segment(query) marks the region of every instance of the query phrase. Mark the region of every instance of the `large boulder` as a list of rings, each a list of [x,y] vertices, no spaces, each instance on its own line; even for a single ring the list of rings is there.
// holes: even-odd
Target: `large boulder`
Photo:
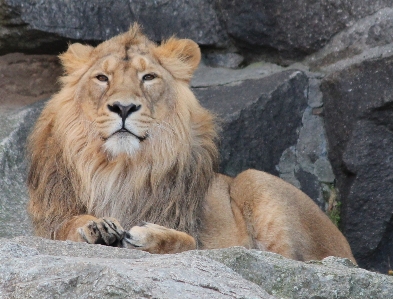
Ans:
[[[192,82],[193,91],[204,106],[217,114],[221,120],[222,130],[220,146],[221,162],[221,172],[233,176],[248,168],[252,168],[268,172],[277,175],[302,190],[308,195],[325,211],[329,209],[329,200],[332,196],[332,186],[335,180],[327,154],[326,139],[322,116],[320,112],[322,104],[322,94],[319,89],[320,74],[314,74],[290,68],[286,70],[271,64],[256,63],[241,70],[231,70],[220,68],[208,68],[201,66]]]
[[[373,14],[384,7],[392,7],[391,0],[381,0],[375,1],[361,0],[356,1],[346,0],[317,1],[313,0],[290,1],[224,0],[219,1],[203,0],[191,1],[181,0],[167,1],[163,0],[155,1],[136,0],[132,1],[83,1],[73,0],[67,1],[45,0],[41,1],[27,0],[1,0],[0,5],[0,54],[15,51],[32,51],[42,53],[57,53],[64,50],[68,41],[102,41],[126,30],[132,22],[139,22],[151,39],[159,41],[174,34],[180,37],[190,38],[211,50],[240,51],[251,59],[261,56],[271,61],[278,61],[285,64],[288,60],[299,60],[323,47],[334,35],[351,26],[357,21]]]
[[[258,51],[265,50],[268,54],[273,49],[288,58],[298,58],[316,51],[323,47],[336,33],[352,25],[352,23],[385,7],[391,6],[391,1],[387,0],[371,1],[365,0],[351,1],[347,0],[319,1],[312,0],[290,1],[281,0],[277,1],[250,1],[222,0],[219,4],[228,34],[232,37],[237,45],[250,51]]]
[[[360,266],[386,273],[392,267],[393,255],[393,135],[393,55],[386,58],[367,60],[331,74],[322,81],[322,88],[325,107],[325,114],[326,128],[330,147],[329,158],[333,165],[343,209],[341,217],[343,230],[349,241],[356,259]]]
[[[27,215],[26,206],[28,198],[26,183],[27,164],[25,147],[27,137],[31,130],[44,105],[43,101],[32,105],[18,111],[13,111],[11,115],[8,111],[0,111],[0,208],[0,236],[32,235],[32,226]]]
[[[316,53],[308,57],[305,61],[312,69],[317,69],[327,73],[338,71],[356,63],[360,63],[365,60],[390,56],[393,46],[393,8],[390,7],[382,9],[371,15],[357,21],[350,27],[337,34],[325,47]]]
[[[25,246],[11,241],[7,242],[3,241],[0,247],[0,297],[5,298],[109,298],[223,298],[255,298],[268,299],[273,298],[256,285],[244,279],[223,265],[201,256],[189,254],[181,255],[149,255],[134,250],[107,248],[100,246],[82,244],[62,243],[58,245],[44,240],[37,240],[41,249]]]
[[[53,241],[37,238],[20,237],[11,240],[2,239],[0,243],[0,297],[5,298],[135,298],[215,298],[307,299],[316,298],[322,299],[339,298],[353,299],[362,298],[387,299],[393,292],[393,278],[359,269],[352,264],[349,260],[329,257],[320,262],[304,263],[286,259],[275,254],[237,247],[217,250],[191,251],[173,255],[153,255],[139,251],[80,243]]]
[[[158,41],[168,38],[174,34],[182,38],[190,38],[202,45],[218,47],[225,46],[229,41],[219,22],[217,14],[211,1],[204,0],[192,1],[179,0],[171,1],[81,1],[76,0],[66,1],[47,0],[41,1],[27,0],[1,0],[0,5],[0,54],[15,51],[28,51],[54,53],[64,50],[69,40],[88,41],[102,41],[126,31],[133,22],[137,22],[141,24],[151,39]]]
[[[224,173],[234,176],[244,170],[251,168],[263,170],[278,175],[276,167],[284,150],[296,143],[298,136],[298,130],[301,125],[302,116],[307,104],[307,97],[308,79],[306,75],[300,71],[290,70],[277,73],[261,79],[251,79],[237,82],[237,84],[215,86],[199,88],[194,88],[194,92],[204,106],[217,114],[221,118],[223,130],[221,138],[221,169]],[[285,138],[280,137],[285,134]]]

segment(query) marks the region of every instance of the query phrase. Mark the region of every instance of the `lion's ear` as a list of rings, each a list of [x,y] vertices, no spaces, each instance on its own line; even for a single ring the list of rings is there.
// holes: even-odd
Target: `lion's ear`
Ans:
[[[164,42],[158,47],[154,51],[157,58],[164,67],[176,78],[181,80],[190,81],[193,73],[198,66],[201,58],[201,54],[199,46],[194,41],[187,39],[181,39],[171,38]]]
[[[74,72],[84,66],[88,61],[91,53],[94,48],[90,46],[86,45],[83,45],[79,43],[75,43],[70,45],[67,51],[59,56],[60,59],[67,74],[70,74]]]

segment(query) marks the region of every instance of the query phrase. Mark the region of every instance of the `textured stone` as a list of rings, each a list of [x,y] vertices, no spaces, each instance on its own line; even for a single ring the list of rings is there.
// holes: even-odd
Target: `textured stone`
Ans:
[[[223,129],[221,141],[221,171],[230,175],[235,175],[245,169],[252,168],[266,171],[270,173],[277,174],[276,166],[284,150],[295,143],[298,136],[297,131],[301,124],[301,118],[307,102],[306,94],[308,79],[302,72],[290,70],[271,75],[262,79],[241,81],[235,84],[193,89],[196,95],[204,106],[218,114],[223,119]]]
[[[39,239],[32,239],[39,243],[39,250],[15,242],[2,240],[0,247],[0,298],[7,298],[118,298],[186,298],[249,298],[274,299],[255,284],[243,278],[227,267],[220,263],[191,252],[177,255],[152,255],[133,250],[121,249],[115,249],[99,245],[77,244],[70,242],[57,242]],[[59,243],[57,252],[47,250],[43,243],[52,248]]]
[[[393,28],[392,24],[393,20],[393,8],[384,8],[371,15],[359,20],[350,27],[337,34],[325,47],[318,52],[308,57],[305,62],[312,68],[330,72],[341,70],[352,64],[360,63],[361,61],[379,57],[392,55],[393,43]]]
[[[219,67],[234,68],[238,68],[244,61],[244,57],[238,54],[234,53],[227,53],[223,54],[217,53],[210,53],[204,56],[204,58],[208,65],[212,67]]]
[[[302,118],[302,123],[298,131],[298,137],[296,142],[284,151],[276,167],[280,177],[303,191],[313,199],[323,211],[328,211],[328,202],[331,195],[329,186],[333,185],[335,178],[330,163],[327,156],[328,150],[324,125],[324,120],[322,114],[315,115],[312,107],[316,107],[322,105],[322,95],[316,82],[320,82],[312,77],[309,80],[307,98],[308,106],[304,111]]]
[[[258,57],[262,53],[266,59],[279,61],[285,64],[287,60],[298,60],[322,48],[334,35],[351,26],[357,21],[371,15],[384,8],[393,6],[389,0],[378,0],[371,3],[367,0],[344,0],[318,1],[312,0],[290,1],[255,1],[223,0],[219,1],[207,0],[190,1],[186,0],[130,1],[98,0],[85,2],[76,0],[67,1],[45,0],[41,1],[27,0],[1,0],[0,5],[0,53],[8,53],[14,51],[32,51],[38,53],[57,53],[64,50],[68,41],[102,41],[127,30],[130,24],[136,21],[142,25],[148,36],[157,42],[174,34],[180,37],[193,39],[201,45],[216,49],[233,51],[242,50],[247,57]],[[389,18],[371,27],[366,42],[370,45],[378,45],[386,43],[391,39],[389,33],[391,29]],[[236,50],[231,45],[234,41]]]
[[[246,250],[240,247],[218,250],[203,251],[197,252],[203,255],[220,262],[232,269],[246,279],[252,281],[277,298],[294,299],[303,299],[307,298],[314,299],[326,299],[337,298],[348,299],[369,298],[380,299],[390,298],[393,291],[393,278],[388,276],[374,273],[363,270],[356,267],[348,260],[334,257],[329,257],[321,261],[304,263],[286,259],[281,256],[272,253],[253,250]]]
[[[191,86],[195,88],[204,87],[224,85],[235,84],[248,79],[260,79],[271,75],[286,69],[274,64],[262,62],[251,64],[243,69],[232,69],[217,67],[216,68],[207,66],[203,63],[200,64],[194,75],[191,82]]]
[[[316,51],[323,47],[336,33],[352,25],[355,21],[372,14],[384,7],[391,6],[391,0],[370,1],[366,0],[342,0],[320,1],[311,0],[291,1],[280,0],[258,1],[223,0],[218,2],[225,22],[228,34],[233,38],[238,46],[254,52],[264,50],[269,51],[273,49],[290,58],[298,58]]]
[[[168,1],[164,0],[156,1],[112,1],[100,0],[83,2],[77,0],[65,1],[47,0],[41,1],[27,0],[1,0],[0,5],[0,53],[5,53],[17,50],[30,50],[51,53],[55,53],[65,48],[67,40],[102,41],[127,30],[132,23],[136,21],[142,25],[147,35],[152,39],[158,41],[168,38],[174,34],[182,38],[190,38],[202,45],[215,46],[222,46],[229,42],[219,22],[217,14],[211,1],[204,0],[192,1],[182,0]]]
[[[393,277],[370,272],[357,268],[349,260],[332,257],[316,262],[305,263],[286,259],[276,254],[237,247],[215,250],[189,251],[174,255],[153,255],[140,251],[79,243],[54,241],[31,237],[20,237],[11,240],[1,239],[0,246],[0,298],[7,298],[127,298],[216,298],[323,299],[338,298],[353,299],[362,298],[387,299],[393,292]]]
[[[326,129],[330,148],[329,155],[337,180],[337,184],[343,209],[341,216],[342,227],[360,266],[387,273],[393,259],[393,166],[393,117],[393,56],[364,62],[334,73],[325,78],[322,83],[322,89],[324,96]]]
[[[18,112],[10,115],[4,112],[0,113],[0,210],[0,237],[10,236],[27,235],[32,233],[32,227],[29,221],[26,209],[26,205],[28,197],[27,193],[26,182],[27,165],[25,149],[26,139],[32,127],[40,113],[44,103],[41,101]]]

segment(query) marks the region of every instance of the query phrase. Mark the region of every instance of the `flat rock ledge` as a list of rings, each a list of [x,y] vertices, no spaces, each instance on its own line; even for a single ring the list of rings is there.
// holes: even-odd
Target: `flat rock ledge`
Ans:
[[[1,239],[0,252],[0,298],[224,298],[316,298],[320,299],[337,298],[389,298],[393,293],[393,277],[367,271],[354,266],[349,260],[329,257],[321,261],[304,263],[286,259],[276,254],[237,247],[217,250],[191,251],[173,255],[152,255],[141,251],[70,242],[53,241],[35,237],[19,237],[11,239]]]

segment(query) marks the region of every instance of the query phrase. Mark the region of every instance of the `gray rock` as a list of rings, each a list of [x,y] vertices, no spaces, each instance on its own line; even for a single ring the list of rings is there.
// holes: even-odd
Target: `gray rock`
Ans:
[[[191,38],[203,46],[216,49],[233,51],[242,50],[247,57],[257,57],[264,53],[267,60],[277,60],[285,64],[287,60],[298,60],[321,49],[334,35],[351,26],[357,21],[375,13],[380,9],[392,6],[390,0],[378,0],[371,3],[367,0],[361,0],[354,2],[350,0],[336,0],[321,2],[312,0],[290,1],[239,1],[227,0],[221,1],[203,0],[193,1],[179,0],[169,1],[165,0],[151,1],[106,1],[100,0],[84,2],[75,0],[67,1],[46,0],[42,1],[24,0],[1,0],[0,5],[0,54],[16,51],[32,51],[38,53],[57,53],[64,50],[68,41],[102,41],[127,30],[131,23],[138,22],[143,26],[146,33],[153,40],[160,41],[174,34],[182,38]],[[371,27],[366,43],[372,46],[389,43],[391,26],[388,19]],[[225,57],[224,61],[220,58],[217,65],[233,67],[239,65],[238,59]],[[232,40],[237,48],[233,49]]]
[[[238,54],[234,53],[209,53],[204,56],[204,60],[206,61],[209,66],[214,67],[238,68],[244,61],[244,57]]]
[[[286,259],[276,254],[237,247],[216,250],[190,251],[174,255],[153,255],[140,251],[79,243],[54,241],[31,237],[21,237],[10,240],[0,239],[0,298],[104,298],[108,297],[119,298],[245,298],[320,299],[341,298],[352,299],[363,298],[386,299],[393,293],[393,277],[370,272],[355,267],[349,260],[332,257],[328,257],[322,261],[305,263]]]
[[[343,212],[341,216],[342,227],[360,266],[386,273],[391,265],[393,258],[393,162],[393,117],[393,56],[389,57],[365,61],[329,75],[322,82],[322,87],[325,109],[325,116],[326,128],[330,150],[329,155],[337,180],[337,185],[339,192],[339,199],[342,203]]]
[[[6,53],[17,50],[31,50],[49,53],[55,53],[65,48],[68,40],[91,41],[102,41],[127,30],[132,23],[136,21],[141,24],[150,38],[157,41],[168,38],[174,34],[182,38],[190,38],[202,45],[221,47],[228,43],[228,39],[219,22],[217,14],[211,1],[206,0],[190,1],[181,0],[171,1],[104,1],[100,0],[83,2],[76,0],[66,1],[46,0],[42,1],[24,0],[2,0],[0,4],[0,53]]]
[[[308,101],[308,105],[312,108],[318,108],[323,106],[323,96],[321,91],[320,90],[320,82],[321,82],[320,78],[310,78],[309,81]]]
[[[288,58],[297,59],[307,54],[311,54],[321,48],[337,33],[350,26],[356,21],[385,7],[391,6],[391,1],[387,0],[370,1],[366,0],[353,1],[349,0],[316,1],[312,0],[290,1],[244,1],[222,0],[218,4],[225,22],[227,31],[239,47],[244,48],[249,52],[265,51],[269,53],[273,49]]]
[[[285,70],[285,69],[277,65],[270,63],[263,62],[259,62],[248,65],[245,69],[229,69],[221,67],[209,67],[202,62],[196,71],[193,78],[192,77],[191,86],[195,88],[214,86],[221,85],[235,84],[248,79],[260,79]]]
[[[0,210],[0,237],[10,236],[27,235],[32,233],[32,227],[29,221],[26,209],[26,205],[28,197],[27,193],[26,182],[27,165],[25,149],[26,139],[36,119],[42,110],[43,102],[40,102],[10,115],[5,112],[0,113]]]
[[[254,250],[247,250],[240,247],[218,250],[200,251],[198,253],[220,262],[232,269],[244,278],[257,284],[270,294],[277,298],[294,299],[316,298],[321,299],[340,298],[347,299],[370,298],[390,298],[393,291],[393,278],[388,276],[374,273],[355,267],[349,260],[333,257],[329,257],[321,261],[304,263],[286,259],[279,255],[267,252],[263,252]]]
[[[234,84],[222,86],[215,86],[204,88],[194,88],[194,92],[204,106],[217,114],[222,120],[223,131],[221,135],[221,171],[233,176],[246,169],[253,168],[266,171],[278,175],[275,165],[277,165],[284,150],[295,143],[298,137],[297,131],[301,124],[301,118],[304,110],[307,105],[307,97],[305,92],[308,86],[308,78],[300,71],[289,70],[278,73],[262,79],[242,81]]]
[[[328,146],[326,140],[326,135],[324,125],[323,113],[314,113],[315,109],[311,107],[322,109],[322,94],[319,88],[320,79],[316,78],[310,74],[307,97],[309,107],[306,108],[303,114],[301,127],[299,127],[298,138],[295,144],[286,149],[283,153],[276,167],[280,177],[303,191],[313,199],[323,211],[328,211],[329,207],[329,198],[331,197],[330,186],[334,184],[335,177],[331,166],[327,156],[328,152]]]
[[[268,299],[274,298],[255,284],[243,278],[227,267],[210,259],[191,252],[177,255],[152,255],[133,250],[106,247],[98,245],[76,244],[69,242],[57,242],[35,238],[29,241],[38,244],[38,250],[29,246],[22,245],[24,242],[2,240],[0,247],[0,298],[7,298],[145,298],[255,298]],[[46,250],[47,245],[50,249],[58,246],[58,251]]]
[[[312,69],[318,69],[327,72],[332,72],[341,70],[353,64],[362,62],[360,61],[392,55],[393,47],[393,28],[392,24],[393,20],[393,8],[384,8],[371,15],[359,20],[351,26],[338,34],[322,49],[318,52],[308,57],[305,61]]]

